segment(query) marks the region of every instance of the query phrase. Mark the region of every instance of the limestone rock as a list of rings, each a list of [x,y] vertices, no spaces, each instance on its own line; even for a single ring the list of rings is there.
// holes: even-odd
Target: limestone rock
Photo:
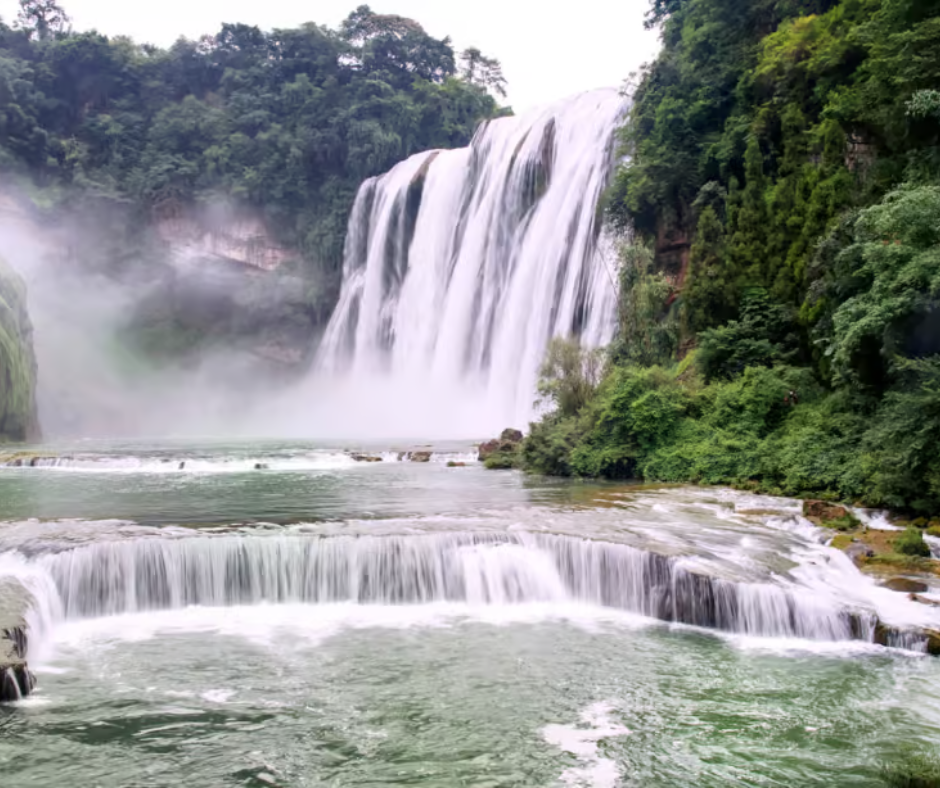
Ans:
[[[500,444],[500,440],[491,440],[481,444],[478,448],[478,460],[482,462],[486,460],[491,455],[499,450]]]
[[[803,502],[803,513],[805,517],[817,519],[823,521],[829,521],[839,519],[848,515],[848,511],[844,506],[832,504],[819,500],[808,500]]]
[[[923,593],[928,591],[928,585],[920,581],[904,577],[896,577],[887,580],[881,584],[885,588],[902,593],[915,594]]]

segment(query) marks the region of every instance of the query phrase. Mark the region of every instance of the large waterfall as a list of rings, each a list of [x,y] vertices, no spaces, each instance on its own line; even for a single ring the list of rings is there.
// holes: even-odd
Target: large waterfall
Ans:
[[[472,399],[473,406],[460,413],[479,429],[493,430],[511,423],[522,426],[532,414],[537,372],[550,337],[574,335],[592,347],[611,340],[616,302],[616,272],[612,254],[605,252],[597,206],[611,171],[615,152],[614,132],[624,112],[624,99],[614,90],[589,92],[523,116],[498,119],[483,125],[467,149],[425,152],[412,157],[361,187],[349,222],[341,297],[320,348],[319,370],[371,388],[393,386],[410,402],[417,393],[432,393],[430,399]]]

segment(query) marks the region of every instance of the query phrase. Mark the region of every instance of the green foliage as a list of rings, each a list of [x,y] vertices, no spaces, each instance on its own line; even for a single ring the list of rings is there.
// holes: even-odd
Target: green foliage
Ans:
[[[563,417],[571,416],[579,412],[592,398],[602,373],[602,355],[597,351],[583,349],[576,340],[557,337],[550,342],[542,365],[537,389],[541,404],[550,406]]]
[[[752,288],[745,293],[742,299],[740,320],[734,320],[721,327],[705,330],[699,334],[699,351],[697,359],[700,368],[707,380],[734,377],[753,365],[770,366],[776,363],[788,363],[794,360],[799,350],[793,311],[771,301],[766,291],[758,288]]]
[[[622,278],[620,328],[606,376],[587,406],[533,426],[532,458],[542,471],[555,466],[566,474],[739,485],[776,494],[809,494],[926,514],[940,512],[940,253],[940,127],[936,124],[940,70],[940,5],[906,0],[740,0],[724,5],[711,0],[654,1],[647,20],[662,25],[663,52],[643,73],[622,138],[629,158],[617,173],[607,201],[612,224],[630,230],[632,242]],[[676,366],[671,345],[652,353],[650,338],[674,327],[674,312],[663,307],[663,297],[678,304],[685,358]],[[680,293],[656,292],[656,273],[677,271]],[[923,556],[922,540],[910,549]],[[852,528],[848,518],[833,527]]]
[[[484,462],[485,468],[491,470],[504,470],[513,469],[519,467],[519,458],[517,452],[503,452],[495,452],[487,457]]]
[[[358,7],[336,32],[314,24],[268,32],[242,24],[225,24],[217,34],[194,41],[182,39],[166,50],[92,32],[70,33],[67,16],[53,0],[24,0],[18,29],[0,23],[0,171],[5,179],[28,172],[34,187],[76,206],[94,201],[99,212],[132,209],[125,226],[141,228],[151,216],[176,216],[187,209],[221,202],[262,215],[279,241],[299,252],[304,275],[329,303],[335,298],[347,217],[359,184],[421,149],[467,145],[479,121],[502,112],[488,90],[501,91],[504,85],[498,62],[473,49],[470,65],[460,75],[450,40],[430,37],[416,21]],[[137,237],[138,252],[147,239]]]
[[[845,276],[853,281],[858,290],[840,304],[832,316],[832,339],[828,350],[837,379],[843,379],[883,389],[899,355],[940,353],[937,325],[940,309],[940,186],[904,187],[887,195],[884,201],[861,212],[854,226],[854,242],[839,253]]]
[[[903,555],[922,557],[929,557],[931,553],[929,547],[926,543],[920,530],[910,525],[895,541],[893,547],[896,552]]]
[[[678,321],[670,309],[670,300],[674,293],[674,288],[663,274],[653,270],[653,250],[647,245],[628,244],[621,249],[620,295],[618,316],[619,320],[617,338],[611,352],[616,360],[648,365],[661,363],[672,358],[678,346],[679,327]]]

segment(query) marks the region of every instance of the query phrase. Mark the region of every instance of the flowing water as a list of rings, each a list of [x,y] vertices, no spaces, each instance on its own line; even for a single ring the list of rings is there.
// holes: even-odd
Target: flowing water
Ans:
[[[550,337],[576,335],[589,347],[608,343],[612,335],[616,305],[616,266],[602,234],[596,206],[612,169],[615,129],[625,110],[624,99],[613,89],[588,92],[520,117],[503,118],[483,125],[468,149],[419,153],[361,187],[350,219],[346,245],[342,294],[320,349],[319,369],[336,385],[369,397],[373,409],[394,402],[394,424],[409,423],[423,431],[450,428],[439,434],[485,434],[512,424],[524,427],[532,412],[536,374]],[[352,409],[360,419],[369,408]]]
[[[437,786],[877,786],[881,761],[897,756],[899,742],[940,742],[940,666],[912,641],[889,649],[869,643],[874,617],[898,627],[938,623],[931,610],[862,577],[799,512],[798,503],[726,491],[561,482],[483,470],[465,444],[435,445],[431,463],[398,461],[401,446],[348,447],[382,454],[383,462],[357,463],[339,445],[255,444],[83,444],[59,447],[32,467],[0,467],[0,575],[16,577],[32,594],[30,660],[39,682],[34,695],[0,709],[0,769],[4,785],[225,786],[414,785]]]
[[[900,745],[940,743],[940,661],[926,656],[923,628],[940,628],[940,610],[878,586],[800,515],[800,503],[725,491],[579,483],[484,471],[468,442],[412,443],[178,441],[84,442],[0,457],[0,610],[19,604],[29,626],[28,660],[39,681],[34,694],[0,707],[0,783],[4,786],[462,786],[638,786],[879,786],[881,761],[899,758]],[[258,404],[261,420],[232,419],[229,432],[264,426],[268,434],[479,436],[529,419],[538,365],[551,336],[574,334],[590,347],[606,344],[614,330],[616,278],[596,211],[614,159],[613,134],[625,107],[616,91],[598,91],[482,127],[469,149],[419,154],[362,186],[350,219],[341,298],[321,346],[311,385]],[[409,449],[433,450],[430,463],[409,462]],[[878,513],[861,513],[871,527],[890,527]],[[193,404],[215,412],[212,403],[189,391]],[[19,687],[12,671],[0,683]]]

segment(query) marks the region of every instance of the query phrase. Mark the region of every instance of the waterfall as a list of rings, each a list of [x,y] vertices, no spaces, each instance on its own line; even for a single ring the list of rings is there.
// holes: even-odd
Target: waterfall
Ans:
[[[159,537],[100,543],[38,557],[38,564],[50,577],[59,598],[47,608],[67,618],[84,618],[197,605],[220,606],[279,603],[419,604],[437,602],[459,602],[475,605],[576,602],[619,609],[663,620],[752,635],[803,638],[828,641],[872,638],[874,621],[868,614],[847,610],[834,600],[820,598],[808,590],[771,584],[739,583],[686,571],[680,560],[618,544],[558,535],[524,533],[482,534],[456,533],[398,536],[202,536],[170,539]]]
[[[624,114],[624,99],[614,90],[589,92],[520,117],[501,118],[482,125],[468,149],[419,153],[361,186],[348,225],[341,296],[318,352],[318,370],[332,377],[343,377],[372,391],[386,384],[406,392],[435,392],[437,397],[466,396],[475,426],[492,431],[512,423],[522,427],[532,415],[536,376],[550,337],[577,335],[585,345],[598,346],[610,341],[614,327],[617,292],[615,267],[598,220],[598,203],[614,163],[614,133]]]

